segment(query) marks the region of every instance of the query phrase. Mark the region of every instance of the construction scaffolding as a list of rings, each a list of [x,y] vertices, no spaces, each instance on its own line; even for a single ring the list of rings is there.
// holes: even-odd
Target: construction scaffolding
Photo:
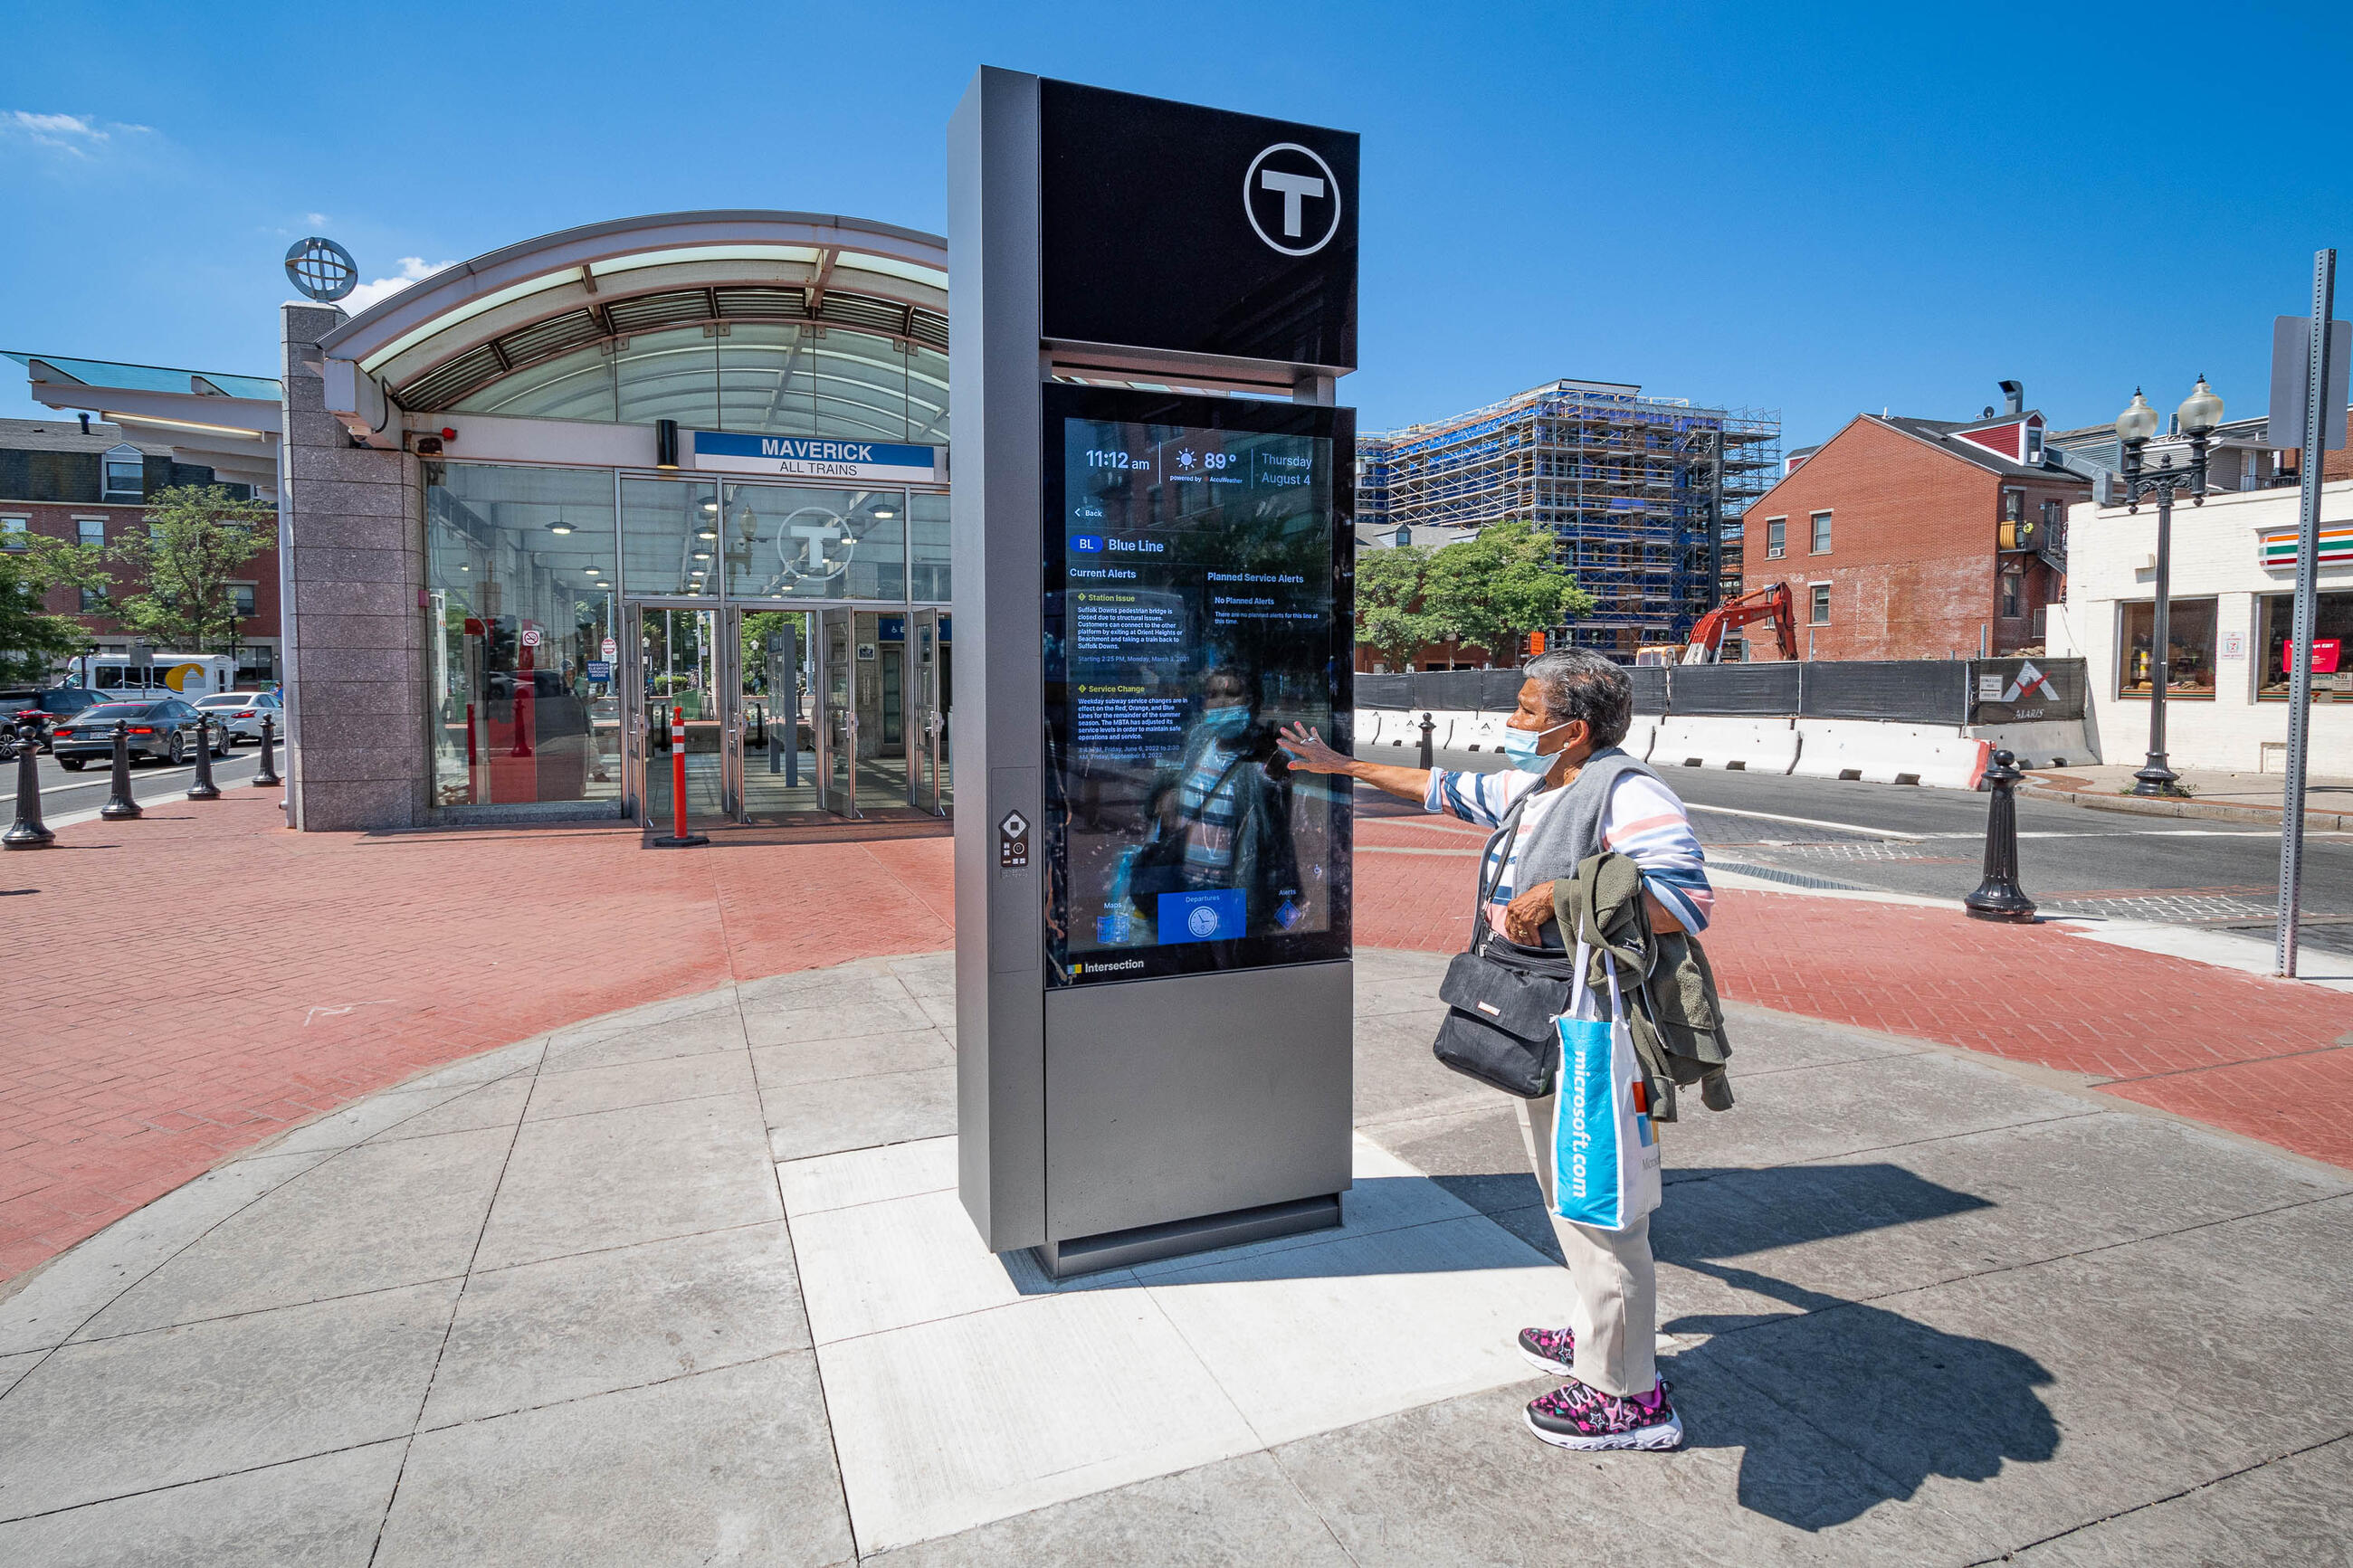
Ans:
[[[1503,521],[1528,521],[1556,535],[1559,559],[1599,601],[1593,614],[1565,631],[1575,645],[1630,657],[1639,644],[1683,640],[1697,616],[1739,590],[1740,531],[1743,513],[1780,475],[1780,424],[1778,410],[1704,408],[1684,400],[1643,396],[1638,385],[1563,379],[1448,419],[1362,437],[1358,442],[1358,522],[1377,531],[1405,523],[1480,527]]]

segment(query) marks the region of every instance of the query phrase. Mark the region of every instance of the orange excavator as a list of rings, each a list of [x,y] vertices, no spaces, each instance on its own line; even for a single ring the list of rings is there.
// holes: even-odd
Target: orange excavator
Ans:
[[[1703,664],[1717,662],[1725,635],[1760,621],[1770,621],[1783,660],[1798,659],[1792,595],[1787,583],[1778,583],[1741,595],[1702,616],[1694,625],[1688,643],[1678,649],[1672,644],[1642,648],[1637,663]]]

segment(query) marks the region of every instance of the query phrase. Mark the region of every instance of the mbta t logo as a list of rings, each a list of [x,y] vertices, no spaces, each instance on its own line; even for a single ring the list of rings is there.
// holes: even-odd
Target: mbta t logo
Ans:
[[[1339,230],[1343,205],[1339,183],[1323,156],[1294,142],[1278,142],[1264,149],[1251,160],[1245,175],[1243,195],[1246,214],[1256,235],[1271,248],[1285,255],[1304,257],[1321,250]]]

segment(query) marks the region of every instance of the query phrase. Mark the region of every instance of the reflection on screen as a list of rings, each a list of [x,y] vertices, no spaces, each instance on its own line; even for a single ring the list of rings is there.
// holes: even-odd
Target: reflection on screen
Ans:
[[[1333,734],[1329,684],[1334,611],[1332,441],[1316,437],[1073,418],[1062,421],[1062,574],[1048,583],[1046,672],[1055,784],[1049,790],[1050,837],[1060,838],[1048,921],[1056,973],[1068,980],[1137,978],[1177,967],[1154,958],[1183,944],[1223,944],[1331,931],[1334,893],[1327,875],[1336,797],[1327,780],[1287,771],[1273,739],[1293,719]]]

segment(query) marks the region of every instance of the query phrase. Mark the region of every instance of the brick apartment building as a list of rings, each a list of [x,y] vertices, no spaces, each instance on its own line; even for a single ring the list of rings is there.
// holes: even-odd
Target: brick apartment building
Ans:
[[[21,550],[23,535],[35,534],[111,545],[130,531],[146,526],[146,499],[169,487],[216,483],[213,468],[177,461],[171,447],[130,443],[116,425],[66,414],[45,419],[0,419],[0,549]],[[266,683],[279,677],[280,621],[278,553],[275,541],[240,569],[237,584],[244,615],[237,626],[239,684]],[[90,644],[101,652],[126,651],[132,636],[106,612],[102,599],[67,588],[49,595],[48,611],[70,616],[88,629]],[[141,584],[117,566],[112,591],[118,596],[138,592]],[[239,483],[224,487],[241,499],[252,496],[251,487]]]
[[[2044,416],[2025,407],[2013,382],[2007,409],[1966,422],[1859,415],[1820,447],[1794,456],[1783,479],[1747,508],[1742,543],[1743,583],[1749,591],[1786,581],[1793,596],[1799,649],[1820,659],[1894,659],[1975,654],[1982,642],[1995,655],[2039,647],[2044,637],[2046,607],[2063,595],[2066,509],[2091,495],[2092,480],[2044,449]],[[1748,639],[1746,658],[1778,658],[1769,638]]]

